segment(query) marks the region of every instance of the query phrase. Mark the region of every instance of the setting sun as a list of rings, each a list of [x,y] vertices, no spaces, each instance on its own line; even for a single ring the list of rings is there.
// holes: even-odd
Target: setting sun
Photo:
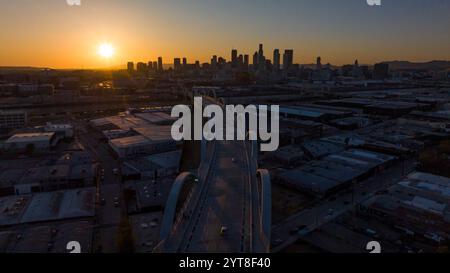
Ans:
[[[98,48],[98,53],[101,57],[106,58],[110,58],[114,55],[115,51],[114,47],[110,44],[104,43],[106,44],[101,44]]]

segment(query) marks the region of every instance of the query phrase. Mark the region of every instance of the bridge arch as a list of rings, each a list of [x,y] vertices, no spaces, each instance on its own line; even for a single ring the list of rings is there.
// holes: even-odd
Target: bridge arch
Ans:
[[[183,172],[176,178],[173,184],[167,200],[161,225],[160,236],[160,241],[166,240],[169,236],[172,231],[175,221],[181,208],[185,203],[186,200],[189,196],[198,181],[197,176],[190,172]]]

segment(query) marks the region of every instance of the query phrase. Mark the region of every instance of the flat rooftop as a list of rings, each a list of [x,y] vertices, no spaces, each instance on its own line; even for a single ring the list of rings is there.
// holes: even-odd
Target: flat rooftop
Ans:
[[[12,136],[7,140],[6,139],[6,143],[16,143],[21,142],[40,141],[50,141],[51,139],[55,134],[54,132],[38,132],[34,133],[26,133],[16,134]]]
[[[115,146],[119,148],[126,148],[138,146],[143,145],[151,144],[153,142],[152,141],[141,135],[136,135],[138,136],[133,136],[121,138],[113,139],[109,141]]]
[[[37,193],[32,195],[16,196],[11,196],[0,198],[0,226],[4,226],[18,224],[50,221],[77,218],[92,217],[95,213],[95,188],[85,188],[64,191]]]
[[[84,253],[90,253],[92,249],[93,223],[83,220],[81,221],[67,222],[42,225],[21,227],[17,228],[16,227],[9,229],[11,230],[0,231],[0,252],[5,253],[67,253],[66,247],[68,242],[73,241],[79,241],[82,247],[81,252]]]

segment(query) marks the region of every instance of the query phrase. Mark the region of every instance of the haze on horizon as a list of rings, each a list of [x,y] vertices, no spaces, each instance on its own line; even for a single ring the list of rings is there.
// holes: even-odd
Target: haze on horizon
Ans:
[[[154,61],[161,55],[166,63],[172,63],[174,57],[187,57],[189,62],[199,61],[208,62],[213,54],[230,59],[230,50],[235,47],[241,53],[252,55],[260,43],[264,43],[266,56],[271,59],[274,48],[295,50],[295,63],[314,63],[316,56],[321,56],[324,62],[338,65],[352,63],[356,58],[361,63],[370,64],[381,61],[402,60],[421,62],[436,60],[450,60],[450,38],[448,31],[450,24],[450,0],[382,0],[382,7],[369,7],[364,0],[213,0],[83,0],[80,7],[69,7],[65,0],[0,0],[0,66],[28,66],[62,68],[97,68],[123,65],[128,61]],[[112,44],[115,54],[110,58],[100,58],[97,48],[104,43]]]

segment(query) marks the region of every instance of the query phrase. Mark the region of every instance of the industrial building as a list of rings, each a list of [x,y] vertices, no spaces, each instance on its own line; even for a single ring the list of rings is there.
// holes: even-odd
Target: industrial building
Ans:
[[[0,133],[5,132],[9,130],[22,128],[26,126],[27,124],[27,112],[23,111],[8,111],[0,110]]]
[[[93,237],[93,225],[90,221],[84,220],[79,221],[56,223],[24,227],[16,227],[6,230],[0,232],[0,252],[5,253],[56,253],[54,254],[68,253],[67,247],[67,243],[71,241],[78,241],[82,247],[81,252],[84,253],[91,253],[93,247],[92,243]]]
[[[341,118],[352,116],[352,112],[343,111],[339,111],[330,109],[316,108],[304,106],[280,106],[280,117],[309,120],[316,121],[324,121]]]
[[[119,158],[123,158],[134,157],[140,156],[148,154],[154,154],[168,151],[176,149],[176,142],[171,138],[167,138],[164,140],[153,140],[141,135],[134,136],[114,139],[109,141],[110,146],[115,152]]]
[[[122,173],[125,179],[154,179],[178,174],[181,156],[181,151],[179,150],[174,151],[136,158],[134,158],[124,161],[122,170],[123,169]]]
[[[41,193],[37,193],[30,195],[25,195],[9,196],[0,198],[0,227],[28,223],[32,223],[54,221],[58,221],[70,219],[74,219],[89,218],[95,216],[95,204],[96,192],[95,188],[78,189]]]
[[[450,239],[450,178],[419,172],[415,172],[410,174],[394,186],[390,187],[387,193],[374,197],[361,206],[361,210],[366,213],[402,230],[413,236],[415,234],[422,236],[435,243],[439,243]]]
[[[24,151],[30,147],[37,150],[47,150],[56,145],[59,139],[54,132],[43,133],[37,132],[35,133],[30,133],[16,134],[12,136],[3,143],[3,149],[9,151],[11,150],[16,151]]]
[[[330,195],[344,188],[351,186],[352,183],[359,181],[369,176],[396,158],[392,156],[361,150],[354,149],[329,155],[318,161],[313,161],[295,169],[282,172],[277,178],[278,182],[292,188],[306,192],[318,197],[322,197]]]
[[[108,141],[109,144],[119,158],[128,158],[154,154],[175,150],[177,145],[171,136],[171,127],[169,124],[173,123],[173,118],[162,112],[147,112],[143,113],[137,113],[121,115],[98,119],[90,121],[91,126],[101,131]]]
[[[0,196],[5,195],[19,195],[40,192],[60,190],[94,186],[97,176],[97,164],[94,164],[89,154],[85,152],[73,152],[65,154],[58,159],[54,160],[47,160],[38,165],[30,167],[28,166],[15,166],[14,168],[0,169]]]

